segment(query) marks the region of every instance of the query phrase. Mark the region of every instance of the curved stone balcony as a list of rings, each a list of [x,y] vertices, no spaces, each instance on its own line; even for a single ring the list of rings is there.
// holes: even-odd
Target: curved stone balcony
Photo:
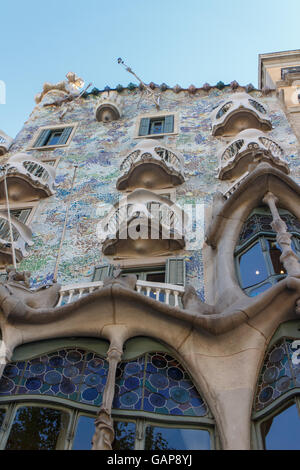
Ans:
[[[249,164],[257,164],[262,161],[266,161],[276,168],[288,174],[289,172],[289,168],[287,163],[284,158],[284,151],[274,140],[262,132],[255,129],[248,129],[239,133],[229,144],[219,157],[219,172],[218,177],[223,180],[227,179],[238,178],[248,170]]]
[[[6,175],[9,199],[16,202],[23,201],[31,201],[45,198],[54,194],[54,185],[56,172],[55,168],[24,153],[18,153],[9,159],[0,169],[0,203],[5,203],[5,195],[4,180]]]
[[[265,108],[260,102],[245,93],[236,93],[223,104],[216,108],[212,115],[212,134],[215,136],[233,136],[246,129],[254,128],[263,131],[268,131],[272,129],[272,125]]]
[[[131,150],[121,164],[120,169],[122,175],[117,182],[117,190],[132,190],[138,187],[142,187],[150,189],[158,189],[171,187],[179,185],[184,182],[184,164],[183,158],[180,154],[161,145],[155,139],[144,139],[137,144],[135,148]]]
[[[185,247],[184,228],[184,212],[175,204],[167,198],[156,194],[146,189],[137,189],[126,197],[122,198],[98,225],[97,230],[98,239],[101,241],[104,255],[122,258],[153,256],[162,256],[172,254],[175,250],[179,250]]]
[[[13,139],[7,135],[7,134],[0,130],[0,156],[1,156],[8,152],[9,149],[13,141]]]
[[[17,263],[18,262],[28,255],[26,245],[31,246],[33,245],[32,238],[32,233],[31,229],[11,214],[11,220],[13,236],[13,239]],[[12,264],[12,256],[11,241],[9,223],[8,215],[7,211],[1,210],[0,213],[0,264],[3,265]]]

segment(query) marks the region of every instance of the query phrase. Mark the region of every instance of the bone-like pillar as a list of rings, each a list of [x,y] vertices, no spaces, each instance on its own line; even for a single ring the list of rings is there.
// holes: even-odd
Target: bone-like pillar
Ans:
[[[101,407],[95,422],[95,432],[92,441],[92,450],[112,450],[112,443],[114,439],[114,435],[113,420],[111,416],[111,412],[114,395],[115,387],[116,368],[121,359],[123,352],[123,347],[111,341],[111,344],[107,354],[107,359],[109,364],[108,375],[106,384],[103,395],[103,399]]]
[[[271,225],[274,230],[277,234],[276,240],[281,248],[282,252],[280,259],[284,266],[289,276],[300,276],[300,266],[299,262],[297,255],[293,251],[291,245],[291,239],[292,235],[287,231],[287,227],[285,223],[281,218],[276,205],[278,203],[278,199],[272,192],[267,192],[263,198],[263,202],[268,205],[272,214],[273,218]]]
[[[12,355],[12,353],[10,349],[6,347],[5,342],[0,340],[0,380],[1,378],[6,365],[10,362]]]

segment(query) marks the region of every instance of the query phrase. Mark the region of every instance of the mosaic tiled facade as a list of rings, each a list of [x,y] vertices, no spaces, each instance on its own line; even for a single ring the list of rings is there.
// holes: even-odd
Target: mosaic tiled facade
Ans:
[[[32,285],[38,286],[47,279],[51,279],[59,246],[64,219],[66,201],[69,196],[74,163],[79,165],[74,188],[60,267],[58,280],[63,283],[69,283],[73,280],[90,280],[94,266],[100,264],[104,261],[96,235],[96,226],[100,219],[101,208],[105,204],[114,204],[118,199],[120,194],[116,189],[116,182],[120,174],[119,167],[123,159],[123,155],[138,143],[134,132],[139,115],[153,112],[154,105],[141,97],[141,91],[137,89],[132,91],[125,90],[120,93],[123,100],[123,115],[120,120],[107,123],[98,122],[95,118],[95,109],[100,97],[90,94],[74,103],[73,110],[67,112],[62,120],[59,119],[60,109],[51,106],[47,107],[37,106],[16,138],[10,150],[10,154],[26,150],[35,132],[40,126],[57,125],[65,126],[69,123],[78,123],[70,144],[66,147],[49,150],[30,150],[29,153],[36,158],[59,158],[56,177],[56,195],[40,203],[31,224],[34,244],[30,251],[30,255],[20,263],[20,269],[29,270],[32,274]],[[233,182],[221,182],[217,177],[216,169],[218,165],[217,155],[224,144],[224,139],[212,137],[210,116],[213,109],[231,96],[233,92],[227,87],[222,90],[214,89],[208,92],[200,91],[193,95],[185,91],[176,94],[170,90],[164,92],[161,97],[161,106],[162,114],[169,111],[179,113],[178,134],[163,137],[163,144],[179,151],[183,154],[186,174],[186,182],[176,188],[176,202],[180,205],[201,203],[208,204],[217,190],[224,191]],[[274,95],[265,97],[259,91],[252,91],[251,96],[260,100],[268,110],[274,129],[268,134],[284,148],[286,157],[296,181],[300,181],[300,171],[297,164],[297,142],[291,128]],[[186,252],[187,268],[187,281],[197,289],[200,295],[205,298],[201,249],[195,252]]]

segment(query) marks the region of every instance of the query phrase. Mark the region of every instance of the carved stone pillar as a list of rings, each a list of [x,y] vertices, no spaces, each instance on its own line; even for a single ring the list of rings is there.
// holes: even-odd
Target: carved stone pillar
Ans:
[[[291,240],[292,234],[288,233],[286,224],[281,218],[276,205],[278,203],[278,199],[272,192],[267,192],[263,199],[264,203],[268,204],[273,217],[273,220],[271,224],[272,227],[277,234],[276,239],[282,251],[280,259],[284,266],[289,276],[300,276],[300,266],[299,261],[297,256],[292,249],[291,244]]]
[[[0,340],[0,380],[1,378],[6,365],[10,362],[12,354],[12,353],[6,346],[4,342]]]
[[[116,368],[121,359],[123,352],[121,347],[111,345],[107,354],[107,358],[109,365],[107,381],[104,389],[102,405],[101,405],[99,413],[95,421],[95,432],[92,441],[92,450],[112,450],[112,443],[114,439],[114,435],[113,420],[111,416],[111,412],[114,395],[115,387]]]

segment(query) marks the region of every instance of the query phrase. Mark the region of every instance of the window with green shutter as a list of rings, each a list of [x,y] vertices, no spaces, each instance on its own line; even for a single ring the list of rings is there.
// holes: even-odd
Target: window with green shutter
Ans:
[[[94,274],[93,272],[92,282],[103,281],[108,277],[111,277],[113,273],[114,266],[112,265],[101,265],[103,266],[98,266],[94,268]]]
[[[139,136],[158,135],[163,134],[170,133],[174,132],[174,115],[169,115],[165,116],[149,118],[141,118],[140,122],[139,131]]]
[[[142,118],[140,121],[139,132],[139,136],[145,136],[149,134],[150,124],[150,119],[148,118]]]
[[[170,116],[166,116],[164,120],[164,133],[170,133],[174,132],[174,116],[172,115],[168,115]]]
[[[185,284],[186,271],[185,264],[185,259],[180,257],[172,257],[167,259],[166,264],[166,283],[171,284],[184,286]]]
[[[132,274],[136,275],[138,280],[141,280],[151,282],[156,282],[165,283],[165,267],[163,264],[162,266],[158,266],[154,267],[153,266],[149,267],[130,268],[122,269],[121,276],[122,277],[129,275],[127,274]]]
[[[130,274],[135,274],[139,280],[142,280],[152,282],[158,282],[171,284],[185,286],[185,259],[180,257],[171,257],[166,260],[166,264],[161,266],[137,267],[122,269],[121,277]],[[114,268],[114,265],[104,265],[95,267],[92,279],[93,282],[102,281],[106,278],[112,276]]]
[[[73,126],[66,126],[68,127],[49,129],[45,129],[41,131],[34,145],[35,148],[54,146],[62,145],[66,144],[73,130]]]

